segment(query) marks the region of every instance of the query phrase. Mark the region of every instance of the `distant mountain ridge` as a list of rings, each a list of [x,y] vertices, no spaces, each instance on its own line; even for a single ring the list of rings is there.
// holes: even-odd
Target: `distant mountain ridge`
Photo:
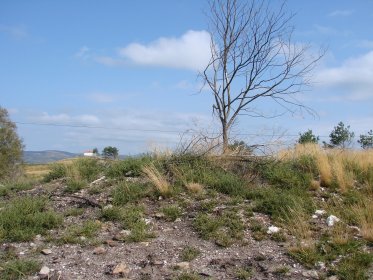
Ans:
[[[69,158],[73,158],[78,157],[83,155],[79,154],[62,151],[54,150],[47,150],[45,151],[24,151],[23,154],[23,159],[25,163],[37,164],[38,163],[48,163],[52,162]]]

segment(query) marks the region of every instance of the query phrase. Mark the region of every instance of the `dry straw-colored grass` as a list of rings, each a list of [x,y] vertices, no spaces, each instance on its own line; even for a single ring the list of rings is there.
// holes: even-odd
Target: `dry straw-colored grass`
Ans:
[[[142,171],[155,187],[161,195],[167,195],[171,193],[171,188],[169,183],[163,174],[161,174],[158,170],[153,164],[150,164],[143,167]]]
[[[283,220],[284,227],[288,229],[291,234],[297,238],[297,240],[302,241],[308,241],[312,240],[312,234],[311,227],[309,221],[309,216],[306,212],[305,214],[303,207],[297,204],[293,207],[294,208],[289,209],[288,213]]]
[[[346,191],[352,187],[358,179],[359,174],[354,174],[349,167],[354,166],[361,171],[361,174],[368,173],[373,167],[373,150],[353,150],[331,149],[324,149],[319,146],[320,145],[308,143],[309,144],[297,144],[294,148],[281,151],[278,153],[279,158],[287,160],[293,160],[298,159],[303,156],[310,156],[314,158],[319,173],[319,177],[318,179],[321,186],[328,187],[332,185],[335,181],[342,192]],[[311,188],[317,188],[317,184],[313,183]]]
[[[185,185],[188,191],[192,193],[196,193],[196,194],[200,193],[204,190],[204,186],[202,184],[198,183],[188,183]]]
[[[352,211],[354,214],[361,230],[361,234],[363,238],[370,242],[373,242],[373,206],[372,199],[373,197],[370,197],[365,199],[358,204],[352,207]]]

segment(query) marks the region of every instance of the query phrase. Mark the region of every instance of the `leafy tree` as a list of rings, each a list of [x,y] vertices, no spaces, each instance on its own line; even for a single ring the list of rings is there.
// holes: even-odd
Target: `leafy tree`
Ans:
[[[364,150],[365,149],[373,148],[373,130],[371,130],[366,134],[368,135],[360,135],[359,138],[358,142]]]
[[[314,143],[317,144],[319,140],[319,136],[315,136],[310,128],[309,130],[303,133],[299,133],[299,138],[297,142],[300,144],[310,143]]]
[[[330,139],[330,143],[332,147],[338,147],[345,148],[349,146],[351,144],[354,137],[354,132],[350,132],[350,126],[345,126],[343,122],[339,122],[337,126],[334,127],[333,131],[329,134]]]
[[[14,176],[20,169],[19,165],[22,161],[22,157],[23,147],[21,139],[18,136],[16,130],[16,125],[9,118],[8,111],[4,108],[0,107],[0,180]]]
[[[116,159],[118,157],[119,151],[116,147],[108,146],[106,147],[102,150],[102,155],[106,158],[111,158]]]
[[[213,97],[213,112],[220,122],[223,146],[223,153],[229,152],[229,141],[231,129],[240,116],[267,117],[257,105],[271,103],[280,105],[283,109],[292,112],[294,108],[310,110],[295,99],[294,95],[302,91],[303,86],[309,85],[309,76],[318,60],[322,57],[323,53],[313,56],[307,50],[310,46],[294,44],[292,36],[294,27],[291,25],[292,15],[287,13],[285,5],[274,8],[273,2],[268,0],[259,1],[255,0],[210,0],[208,15],[210,39],[210,59],[201,75],[204,83],[209,89]]]

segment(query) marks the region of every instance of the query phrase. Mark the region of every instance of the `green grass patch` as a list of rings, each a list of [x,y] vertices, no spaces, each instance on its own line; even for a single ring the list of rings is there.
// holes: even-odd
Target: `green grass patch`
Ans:
[[[18,259],[14,260],[14,259],[9,261],[1,263],[0,265],[1,269],[0,270],[0,278],[4,280],[13,280],[24,279],[28,276],[30,276],[34,274],[40,270],[41,266],[41,264],[37,261],[29,259]]]
[[[105,173],[109,178],[116,178],[133,177],[137,177],[141,175],[142,173],[142,168],[152,162],[154,160],[149,156],[143,156],[141,157],[130,157],[120,161],[116,161],[111,163],[106,170]]]
[[[185,246],[187,247],[184,247],[181,253],[180,258],[183,261],[189,262],[193,260],[198,257],[201,253],[200,250],[194,247],[189,246]]]
[[[171,222],[175,221],[176,219],[181,217],[182,215],[182,211],[178,205],[168,205],[170,206],[165,206],[161,208],[162,213],[165,215],[165,220]]]
[[[63,222],[62,216],[47,208],[48,201],[44,198],[21,197],[23,198],[16,198],[9,201],[5,204],[0,212],[0,240],[15,241],[27,241],[32,240],[35,235],[44,233],[48,230],[59,226]]]
[[[194,228],[199,234],[202,238],[212,240],[217,244],[223,247],[227,247],[231,245],[235,242],[241,240],[243,236],[244,227],[243,223],[236,213],[231,211],[227,211],[221,216],[208,215],[203,213],[198,215],[195,219],[193,223]]]
[[[56,242],[64,244],[65,243],[75,244],[88,245],[92,243],[95,243],[94,237],[96,236],[98,232],[101,228],[101,223],[98,221],[91,220],[87,220],[81,225],[73,225],[67,228],[66,229],[63,235],[59,238],[57,238]]]
[[[69,193],[73,193],[77,192],[81,190],[87,186],[87,183],[84,181],[77,180],[71,179],[69,179],[66,184],[66,189],[65,187],[64,192]]]
[[[373,262],[373,254],[364,252],[356,252],[356,253],[349,255],[341,260],[337,265],[334,272],[341,280],[356,280],[354,279],[368,280],[369,278],[368,274],[368,270]]]
[[[124,241],[139,242],[156,237],[153,233],[149,231],[149,225],[145,223],[143,211],[144,212],[143,207],[131,205],[126,205],[128,206],[122,207],[116,206],[108,208],[102,210],[102,219],[108,220],[115,221],[120,223],[124,229],[132,231],[129,235],[122,240]]]
[[[146,184],[134,183],[130,183],[122,181],[115,188],[112,193],[113,203],[116,206],[126,205],[128,203],[133,203],[149,195],[151,191],[151,188]]]

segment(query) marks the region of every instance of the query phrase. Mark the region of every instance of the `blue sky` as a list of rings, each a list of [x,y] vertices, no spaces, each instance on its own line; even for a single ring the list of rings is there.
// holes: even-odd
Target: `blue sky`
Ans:
[[[0,1],[0,105],[8,110],[13,121],[18,122],[18,131],[23,140],[27,150],[41,150],[54,149],[79,152],[96,147],[100,150],[107,145],[117,146],[122,154],[134,154],[146,151],[154,147],[173,147],[180,140],[180,133],[189,129],[198,130],[215,130],[217,125],[212,116],[212,96],[206,89],[201,89],[201,82],[197,76],[198,70],[202,68],[208,56],[207,20],[204,13],[207,7],[206,2],[201,0],[113,1],[8,1]],[[306,114],[285,115],[275,119],[240,118],[234,129],[235,136],[250,143],[273,141],[276,137],[258,137],[251,134],[274,134],[295,135],[310,128],[318,135],[327,136],[339,121],[349,124],[357,136],[373,128],[373,34],[370,29],[373,24],[373,1],[367,0],[349,1],[305,1],[289,0],[287,4],[287,10],[296,14],[292,22],[295,27],[294,44],[312,44],[312,52],[327,46],[327,52],[314,73],[315,85],[299,97],[301,101],[319,114],[316,118]],[[281,139],[288,143],[298,137],[285,136]],[[46,126],[21,123],[53,124],[70,126]],[[260,104],[266,110],[279,110],[274,107]],[[71,127],[78,125],[92,128]]]

